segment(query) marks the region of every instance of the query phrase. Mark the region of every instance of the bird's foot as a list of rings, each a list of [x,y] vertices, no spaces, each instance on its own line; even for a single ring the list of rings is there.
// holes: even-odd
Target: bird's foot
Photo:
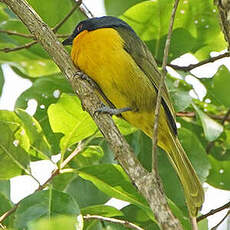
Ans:
[[[77,71],[75,75],[74,76],[78,78],[82,78],[80,79],[85,80],[95,89],[98,89],[98,86],[94,80],[93,80],[87,75],[81,71]]]
[[[107,106],[103,105],[95,111],[94,114],[97,113],[101,113],[108,114],[112,116],[113,115],[121,115],[121,113],[129,111],[132,111],[132,109],[128,107],[121,108],[119,109],[115,108],[111,108]]]

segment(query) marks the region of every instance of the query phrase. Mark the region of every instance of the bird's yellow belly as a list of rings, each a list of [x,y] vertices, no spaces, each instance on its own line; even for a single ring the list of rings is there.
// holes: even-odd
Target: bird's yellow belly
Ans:
[[[76,47],[71,53],[74,63],[85,73],[97,83],[107,97],[113,104],[117,108],[131,107],[133,111],[122,113],[122,116],[131,124],[144,131],[147,135],[151,136],[153,127],[155,102],[156,98],[156,93],[154,88],[150,81],[136,64],[132,58],[123,48],[123,42],[117,32],[110,28],[106,28],[89,32],[85,31],[75,38],[73,47]]]

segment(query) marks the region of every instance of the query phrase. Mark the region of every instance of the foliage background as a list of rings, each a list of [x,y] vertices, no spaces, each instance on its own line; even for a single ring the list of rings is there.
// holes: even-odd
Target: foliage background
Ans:
[[[76,221],[73,217],[77,215],[95,214],[103,216],[121,218],[137,224],[145,229],[159,229],[144,198],[137,193],[127,176],[115,160],[104,139],[99,133],[93,122],[86,112],[82,111],[80,102],[73,93],[71,88],[47,54],[37,44],[29,48],[7,53],[1,51],[0,58],[0,64],[9,64],[14,71],[22,78],[31,80],[32,85],[17,98],[14,111],[0,111],[0,214],[4,213],[13,206],[10,196],[10,178],[21,175],[31,175],[31,163],[42,160],[52,161],[51,156],[61,154],[61,159],[66,158],[76,147],[81,140],[85,145],[85,149],[68,164],[67,170],[53,178],[47,190],[37,192],[24,199],[19,205],[18,210],[3,222],[8,228],[22,229],[54,229],[69,225],[73,230]],[[221,125],[221,121],[212,117],[223,117],[229,109],[230,103],[229,92],[230,76],[228,67],[221,66],[210,79],[205,73],[198,78],[195,71],[190,72],[175,68],[177,75],[172,70],[167,77],[167,84],[177,112],[181,112],[185,115],[176,119],[181,126],[179,130],[179,137],[201,180],[217,188],[230,190],[229,172],[230,168],[230,129],[228,121]],[[170,62],[189,52],[200,61],[210,57],[210,52],[220,52],[227,48],[219,23],[217,11],[212,1],[181,1],[176,17],[169,56]],[[173,1],[169,0],[147,1],[135,0],[123,1],[104,0],[107,14],[121,17],[130,24],[149,47],[159,64],[162,60],[164,45]],[[158,154],[160,174],[164,183],[164,187],[174,213],[182,222],[184,229],[191,229],[180,183],[175,173],[163,151],[159,149]],[[130,126],[125,122],[115,118],[116,122],[134,150],[138,158],[147,169],[151,171],[151,142],[144,134]],[[29,0],[29,2],[50,27],[54,27],[73,7],[74,2],[70,0],[65,2],[58,0],[41,1]],[[0,29],[28,33],[24,26],[4,5],[0,3]],[[13,48],[31,41],[31,39],[0,33],[0,48],[8,47]],[[78,22],[86,16],[77,10],[57,33],[69,34]],[[94,220],[84,222],[84,229],[126,229],[122,226]],[[189,74],[204,86],[207,92],[203,98],[193,98],[190,93],[199,94],[193,86],[184,80]],[[112,197],[131,203],[120,210],[104,204]],[[31,116],[25,111],[32,100],[36,100],[37,104],[36,112]],[[0,94],[4,85],[4,74],[0,70]],[[198,229],[207,229],[207,221],[202,221]],[[195,112],[196,116],[186,117],[186,112]],[[206,148],[212,141],[213,145],[208,154]],[[47,222],[47,217],[54,221]],[[82,222],[80,217],[78,224]],[[180,79],[174,77],[179,75]]]

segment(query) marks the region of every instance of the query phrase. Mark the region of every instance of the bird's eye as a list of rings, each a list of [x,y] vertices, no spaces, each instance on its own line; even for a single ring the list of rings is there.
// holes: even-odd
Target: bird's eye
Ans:
[[[78,33],[82,28],[82,24],[78,26],[77,29]]]

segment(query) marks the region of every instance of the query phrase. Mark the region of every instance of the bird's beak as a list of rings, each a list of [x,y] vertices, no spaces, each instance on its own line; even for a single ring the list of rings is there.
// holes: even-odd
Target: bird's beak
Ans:
[[[72,45],[73,39],[71,35],[70,37],[69,37],[62,42],[62,43],[64,46],[68,45]]]

